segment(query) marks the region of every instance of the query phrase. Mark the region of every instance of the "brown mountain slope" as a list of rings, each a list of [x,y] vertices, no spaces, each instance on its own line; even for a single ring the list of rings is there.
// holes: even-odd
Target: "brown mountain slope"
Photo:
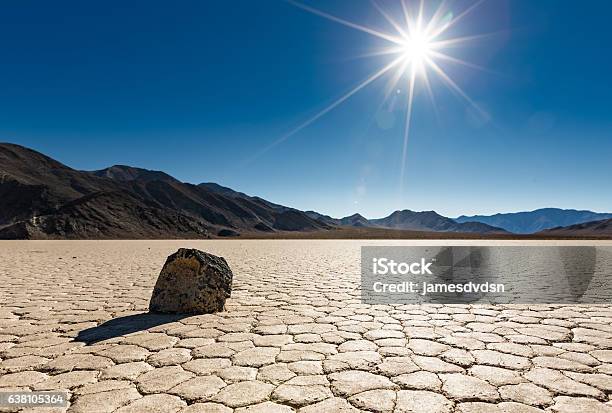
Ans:
[[[204,187],[183,183],[164,173],[125,166],[115,166],[101,171],[89,172],[77,171],[33,150],[12,144],[0,144],[0,238],[147,238],[206,237],[218,234],[235,234],[246,231],[266,231],[319,230],[330,228],[297,210],[278,206],[256,198],[237,198],[212,191]]]
[[[131,174],[135,174],[136,178],[122,182],[130,187],[132,191],[165,207],[182,212],[189,215],[202,218],[214,225],[240,230],[266,230],[273,229],[285,231],[304,231],[329,228],[330,227],[309,217],[304,212],[271,203],[260,198],[244,195],[238,196],[209,189],[206,185],[195,185],[181,182],[161,172],[142,170],[131,168]],[[164,174],[164,179],[151,179],[151,175]],[[110,169],[123,168],[119,166],[115,166]]]
[[[564,227],[558,227],[539,232],[538,235],[568,237],[576,236],[577,237],[598,237],[607,238],[612,237],[612,219],[606,219],[604,220],[593,221]]]
[[[94,192],[66,203],[50,214],[38,216],[9,225],[0,230],[0,239],[44,239],[48,238],[69,239],[117,239],[126,238],[130,239],[151,238],[197,238],[209,236],[211,227],[202,221],[169,210],[148,207],[127,191]]]
[[[117,186],[113,182],[95,177],[73,170],[58,162],[35,151],[17,145],[7,144],[0,144],[0,226],[37,216],[50,214],[67,202],[91,193],[116,190]]]

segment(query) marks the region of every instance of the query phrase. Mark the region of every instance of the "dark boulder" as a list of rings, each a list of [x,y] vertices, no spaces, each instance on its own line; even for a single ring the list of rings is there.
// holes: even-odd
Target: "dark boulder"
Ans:
[[[148,309],[153,312],[199,314],[203,314],[223,311],[226,299],[230,297],[232,284],[233,274],[224,258],[215,256],[196,249],[186,249],[182,248],[168,257],[164,266],[161,271],[155,286]]]

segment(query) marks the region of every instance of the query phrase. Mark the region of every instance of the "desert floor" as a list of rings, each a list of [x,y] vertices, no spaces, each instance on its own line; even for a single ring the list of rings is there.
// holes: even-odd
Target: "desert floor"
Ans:
[[[369,306],[360,303],[359,280],[359,247],[365,241],[259,240],[219,240],[211,241],[44,241],[0,242],[0,390],[67,390],[70,395],[69,412],[313,412],[317,413],[367,411],[378,412],[612,412],[612,306],[441,306]],[[166,257],[180,247],[194,247],[226,257],[234,273],[234,291],[223,314],[183,317],[146,314],[150,293]],[[51,410],[32,408],[39,413]]]

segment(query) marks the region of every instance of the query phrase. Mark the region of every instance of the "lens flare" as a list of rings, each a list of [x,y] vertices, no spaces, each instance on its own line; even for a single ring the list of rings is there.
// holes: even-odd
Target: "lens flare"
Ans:
[[[365,57],[392,55],[393,59],[388,63],[341,96],[332,103],[260,151],[255,158],[294,135],[340,105],[365,87],[384,76],[390,74],[386,89],[385,98],[389,97],[398,89],[400,82],[404,82],[404,88],[407,92],[407,101],[404,127],[400,179],[400,191],[403,186],[415,91],[417,81],[422,84],[435,107],[435,101],[429,75],[435,75],[452,91],[485,117],[489,118],[488,114],[478,106],[442,68],[438,62],[444,61],[476,69],[484,69],[446,53],[446,49],[482,38],[489,35],[478,35],[462,37],[446,37],[448,30],[478,7],[484,0],[476,1],[469,7],[456,15],[447,8],[447,1],[442,1],[438,8],[432,13],[430,18],[426,18],[425,0],[410,3],[406,0],[399,0],[403,16],[398,21],[374,0],[371,1],[374,7],[396,32],[388,33],[335,16],[293,0],[284,0],[294,6],[318,16],[389,42],[389,46],[376,51]],[[410,4],[417,4],[416,8],[411,9]]]

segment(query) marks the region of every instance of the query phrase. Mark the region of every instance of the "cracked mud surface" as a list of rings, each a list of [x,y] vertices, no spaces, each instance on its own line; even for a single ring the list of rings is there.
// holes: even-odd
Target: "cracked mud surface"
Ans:
[[[0,243],[0,390],[68,390],[70,397],[69,408],[23,410],[37,412],[237,412],[471,412],[612,412],[612,304],[595,306],[371,305],[361,304],[359,286],[359,247],[364,241],[223,241],[40,241]],[[194,247],[226,258],[234,273],[233,293],[224,313],[185,317],[146,314],[151,291],[166,257],[180,247]]]

